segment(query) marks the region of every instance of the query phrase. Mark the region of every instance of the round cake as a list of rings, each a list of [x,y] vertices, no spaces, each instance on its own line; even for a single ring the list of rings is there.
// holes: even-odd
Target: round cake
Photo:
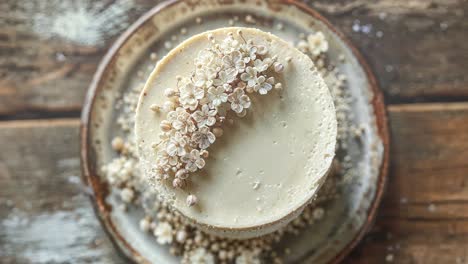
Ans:
[[[285,41],[271,34],[256,29],[231,27],[218,29],[193,36],[176,47],[160,60],[148,79],[139,99],[136,115],[135,129],[141,168],[151,187],[156,189],[161,198],[195,225],[205,231],[216,235],[240,239],[260,236],[276,230],[295,218],[314,197],[326,177],[334,157],[337,131],[336,116],[332,98],[326,85],[310,58]]]

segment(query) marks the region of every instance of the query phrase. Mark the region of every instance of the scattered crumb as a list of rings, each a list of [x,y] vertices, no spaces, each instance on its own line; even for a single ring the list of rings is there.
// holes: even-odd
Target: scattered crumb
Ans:
[[[260,182],[257,181],[253,183],[253,189],[255,190],[259,189],[260,185]]]
[[[252,15],[247,15],[245,18],[245,22],[251,24],[255,24],[256,22],[256,21]]]
[[[165,49],[170,50],[172,47],[172,43],[169,41],[165,41],[164,44]]]
[[[385,257],[385,261],[388,262],[393,262],[394,258],[394,255],[393,254],[389,254]]]

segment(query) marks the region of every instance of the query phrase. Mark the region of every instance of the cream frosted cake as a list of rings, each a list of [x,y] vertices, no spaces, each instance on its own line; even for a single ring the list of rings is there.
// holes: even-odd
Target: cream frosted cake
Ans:
[[[313,198],[327,174],[334,156],[337,128],[335,112],[332,97],[310,58],[286,42],[271,34],[254,29],[242,28],[223,28],[194,36],[177,46],[159,62],[147,81],[138,103],[135,128],[141,169],[162,198],[193,223],[208,232],[223,236],[238,238],[254,237],[274,231],[296,217],[307,203]]]

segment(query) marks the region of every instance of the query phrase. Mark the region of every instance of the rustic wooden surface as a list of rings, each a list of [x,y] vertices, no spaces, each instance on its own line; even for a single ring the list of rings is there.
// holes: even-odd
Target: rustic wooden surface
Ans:
[[[345,263],[422,263],[426,264],[453,263],[468,263],[468,133],[468,79],[467,75],[468,57],[468,2],[461,0],[390,0],[372,1],[357,0],[337,1],[322,0],[310,2],[353,40],[371,64],[384,91],[389,111],[392,136],[391,170],[388,187],[375,226]],[[84,187],[79,181],[78,134],[79,114],[86,89],[100,59],[119,31],[107,35],[90,45],[40,33],[34,25],[36,12],[58,5],[59,1],[0,0],[0,148],[0,263],[124,263],[106,237],[94,215]],[[134,6],[127,10],[128,24],[158,1],[134,0]],[[111,8],[119,0],[105,1],[101,11]]]

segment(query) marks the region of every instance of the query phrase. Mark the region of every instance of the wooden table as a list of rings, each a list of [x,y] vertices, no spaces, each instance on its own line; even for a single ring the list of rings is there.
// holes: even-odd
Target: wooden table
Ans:
[[[468,2],[461,0],[391,0],[373,1],[357,0],[337,1],[322,0],[311,3],[352,39],[365,56],[375,72],[386,97],[392,134],[391,169],[387,190],[374,227],[345,263],[468,263],[468,24]],[[78,12],[83,5],[66,1],[2,0],[0,4],[0,263],[120,263],[124,262],[109,242],[94,215],[85,188],[80,184],[78,131],[80,108],[88,85],[102,55],[124,27],[103,33],[83,44],[76,36],[53,23],[61,13],[49,12],[57,9]],[[125,23],[133,21],[157,2],[146,0],[134,0],[132,5],[123,7],[122,0],[86,3],[84,8],[96,16],[110,16],[120,10]],[[47,15],[38,16],[41,11]]]

